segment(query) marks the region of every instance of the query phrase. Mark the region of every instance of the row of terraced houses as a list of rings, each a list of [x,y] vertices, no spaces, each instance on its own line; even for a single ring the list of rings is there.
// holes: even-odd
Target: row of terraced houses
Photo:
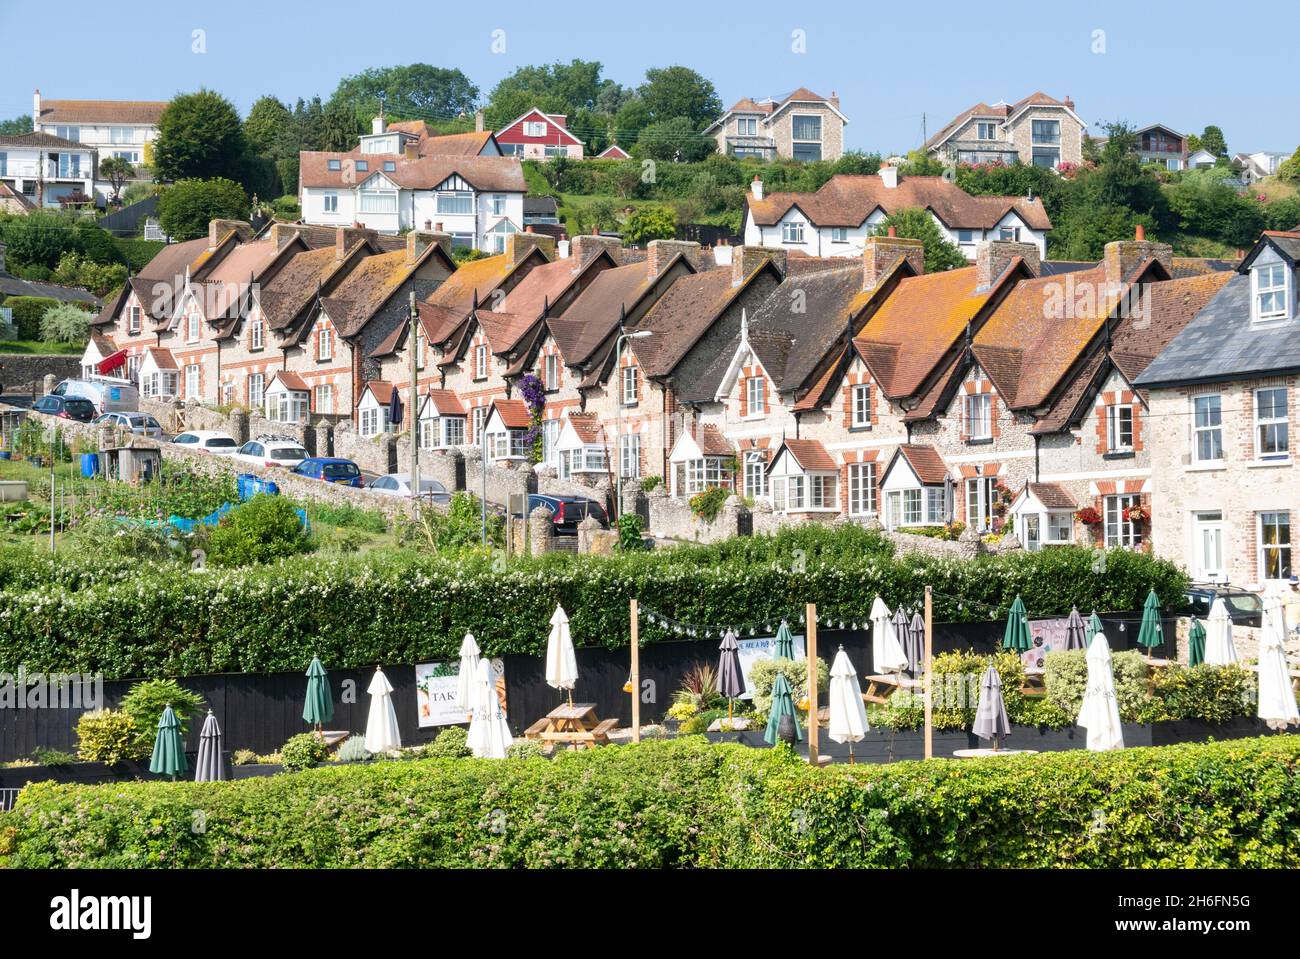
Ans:
[[[1290,514],[1300,492],[1292,456],[1300,353],[1295,332],[1300,234],[1265,234],[1240,263],[1173,257],[1170,246],[1136,236],[1108,244],[1099,263],[1049,261],[1037,240],[981,238],[965,268],[927,274],[921,242],[890,235],[864,236],[857,255],[815,256],[781,246],[713,247],[666,240],[629,250],[613,237],[508,234],[501,253],[456,265],[449,233],[414,229],[395,237],[364,228],[274,224],[258,236],[243,222],[213,221],[208,237],[168,246],[103,309],[83,362],[90,370],[121,366],[146,395],[256,408],[281,421],[350,420],[363,438],[390,432],[395,390],[403,403],[416,350],[419,444],[428,451],[481,446],[496,465],[528,470],[537,435],[542,468],[566,484],[661,476],[668,496],[684,500],[721,486],[791,522],[849,519],[903,529],[960,525],[978,532],[1012,532],[1028,550],[1069,542],[1159,550],[1186,562],[1195,576],[1250,584],[1291,575]],[[544,397],[538,427],[520,387],[534,376]],[[1024,212],[1023,198],[1007,198],[1006,212]]]

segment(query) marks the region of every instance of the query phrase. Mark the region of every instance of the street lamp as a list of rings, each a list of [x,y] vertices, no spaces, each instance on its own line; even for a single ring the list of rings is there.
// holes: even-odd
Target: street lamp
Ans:
[[[615,509],[616,517],[621,517],[622,509],[622,486],[623,472],[621,438],[622,413],[624,402],[622,379],[621,355],[624,341],[649,337],[653,335],[652,330],[639,330],[630,332],[621,332],[616,342],[615,371],[617,395],[616,435],[615,439],[616,475],[616,500]]]

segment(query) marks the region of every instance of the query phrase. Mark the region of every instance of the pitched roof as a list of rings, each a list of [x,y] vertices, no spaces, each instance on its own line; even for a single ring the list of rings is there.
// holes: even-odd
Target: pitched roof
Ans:
[[[180,367],[170,350],[165,348],[157,347],[153,347],[146,350],[146,354],[152,357],[156,366],[159,370],[174,371],[179,371]]]
[[[111,338],[103,334],[92,329],[89,336],[90,341],[94,344],[102,357],[107,357],[118,351],[119,349]]]
[[[374,315],[402,286],[430,256],[437,255],[441,248],[440,244],[431,244],[415,262],[409,261],[405,250],[368,256],[359,262],[322,302],[329,302],[326,311],[342,337],[355,336]]]
[[[1073,498],[1063,487],[1054,483],[1031,483],[1026,483],[1026,488],[1046,509],[1065,509],[1072,510],[1076,508],[1076,504]]]
[[[879,174],[867,175],[836,174],[813,193],[775,192],[758,201],[750,192],[746,197],[749,213],[756,225],[776,225],[795,205],[817,227],[859,227],[878,208],[890,215],[906,208],[918,207],[930,210],[950,228],[992,229],[1008,212],[1014,212],[1033,230],[1051,229],[1051,222],[1040,199],[1015,196],[974,196],[940,176],[900,176],[894,189],[887,187]]]
[[[202,237],[193,240],[166,245],[134,276],[128,280],[129,286],[141,303],[145,314],[157,325],[170,319],[170,311],[176,306],[176,296],[183,286],[187,267],[208,249],[208,237]],[[116,305],[115,313],[107,319],[116,319],[116,315],[125,301],[125,296]]]
[[[432,135],[421,138],[418,145],[419,156],[478,156],[493,137],[492,131],[478,131],[455,134]]]
[[[632,309],[654,281],[645,263],[633,263],[604,270],[582,292],[565,311],[563,316],[547,320],[551,333],[567,365],[576,366],[589,359],[596,350],[617,328],[623,311]]]
[[[498,398],[493,400],[492,405],[506,428],[511,430],[531,428],[531,416],[527,406],[522,399],[508,399]]]
[[[363,393],[368,391],[373,394],[378,402],[382,405],[388,405],[391,401],[395,388],[393,384],[387,381],[375,379],[376,380],[368,380],[363,387]]]
[[[445,389],[429,389],[426,394],[439,416],[466,416],[466,411],[464,405],[454,391]]]
[[[55,147],[74,148],[87,151],[91,149],[80,143],[42,132],[28,132],[28,133],[8,135],[0,135],[0,146],[43,148]]]
[[[716,424],[706,423],[697,433],[694,438],[704,456],[730,456],[733,452],[732,448],[719,428]]]
[[[905,459],[920,482],[924,485],[942,485],[948,477],[948,471],[940,454],[932,446],[906,444],[899,446],[896,455]]]
[[[73,100],[72,100],[41,99],[41,114],[39,118],[40,123],[142,125],[157,126],[168,103],[164,101]]]
[[[300,183],[303,187],[352,189],[378,173],[404,190],[432,190],[452,176],[459,176],[479,191],[512,192],[524,193],[528,189],[517,157],[462,155],[430,155],[412,159],[400,154],[361,154],[358,150],[345,153],[304,151],[300,153]],[[339,160],[340,170],[329,170],[329,160]],[[355,165],[360,161],[367,162],[367,169],[359,172]],[[384,171],[386,161],[394,165],[393,171]]]
[[[1002,102],[991,106],[982,102],[978,103],[959,114],[937,131],[925,144],[925,148],[929,149],[940,144],[957,129],[975,117],[996,119],[1004,122],[1027,106],[1052,106],[1072,109],[1073,105],[1067,100],[1058,100],[1040,91],[1036,91],[1014,104]]]
[[[35,209],[35,205],[22,194],[14,190],[7,184],[0,180],[0,200],[5,200],[16,201],[23,208],[28,210]]]
[[[1140,376],[1150,364],[1187,326],[1236,275],[1230,272],[1213,272],[1152,284],[1147,289],[1150,314],[1143,322],[1125,322],[1118,327],[1112,336],[1110,354],[1117,367],[1132,381]]]
[[[574,259],[558,259],[531,269],[506,296],[499,299],[490,311],[480,309],[478,314],[495,352],[503,353],[515,346],[521,336],[540,319],[548,304],[554,304],[577,281],[581,271],[575,273]]]
[[[326,248],[305,250],[291,255],[285,264],[268,280],[259,285],[259,302],[272,330],[286,329],[315,298],[317,291],[341,264],[332,245]]]
[[[818,94],[803,86],[782,97],[757,100],[744,96],[705,129],[705,133],[714,129],[735,113],[760,114],[768,118],[793,103],[822,103],[839,113],[834,101]]]
[[[804,471],[834,471],[838,468],[834,459],[826,450],[821,441],[809,439],[785,439],[782,444],[782,448],[789,453]],[[780,450],[772,459],[773,466],[780,455]]]
[[[301,392],[305,392],[309,390],[309,386],[298,373],[284,370],[277,370],[271,379],[271,383],[277,380],[283,383],[290,390]]]
[[[598,418],[592,413],[569,413],[566,418],[568,422],[572,427],[578,439],[585,445],[604,445],[606,441],[604,429]]]

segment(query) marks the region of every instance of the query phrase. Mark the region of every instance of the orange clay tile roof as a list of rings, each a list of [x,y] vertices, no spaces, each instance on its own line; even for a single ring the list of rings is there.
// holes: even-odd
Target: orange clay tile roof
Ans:
[[[872,316],[854,342],[859,354],[871,370],[886,396],[896,398],[911,396],[921,389],[942,358],[964,335],[967,327],[989,300],[993,290],[976,291],[976,268],[972,266],[940,273],[902,278],[892,293]]]
[[[820,441],[808,439],[786,439],[783,443],[783,448],[790,453],[801,468],[806,471],[834,471],[839,467]],[[779,451],[773,459],[773,463],[780,455]]]
[[[368,380],[362,390],[371,392],[379,403],[386,406],[390,403],[395,388],[393,384],[387,381],[381,380]]]
[[[169,105],[166,101],[67,100],[41,99],[41,115],[38,119],[41,123],[142,125],[157,126],[164,110]]]
[[[286,387],[291,390],[304,392],[309,390],[309,386],[297,372],[280,370],[275,373],[271,380],[277,380],[285,384]]]
[[[570,413],[567,418],[579,440],[586,445],[603,445],[605,441],[604,428],[594,414],[586,414]]]
[[[718,427],[713,424],[705,424],[702,429],[695,437],[697,444],[705,456],[732,456],[733,450]]]
[[[920,445],[902,445],[898,447],[898,452],[908,463],[922,485],[936,485],[943,484],[947,478],[948,472],[941,456],[933,447]]]
[[[454,134],[426,136],[419,141],[418,152],[420,156],[478,156],[494,134],[490,131]]]
[[[345,277],[324,301],[328,303],[326,311],[342,337],[350,337],[359,332],[371,318],[410,277],[422,260],[439,247],[435,244],[428,247],[423,257],[414,265],[409,263],[404,250],[374,255],[365,258]]]
[[[459,314],[460,322],[467,318],[477,295],[477,302],[488,307],[492,305],[490,298],[493,292],[517,267],[506,253],[460,264],[444,282],[425,299],[425,303]],[[431,314],[432,319],[447,319],[446,315]],[[447,337],[443,336],[434,340],[439,343]]]
[[[814,193],[774,192],[759,200],[747,193],[748,212],[756,224],[768,226],[778,223],[795,205],[818,227],[859,227],[878,208],[889,214],[915,207],[929,209],[950,228],[991,229],[1010,211],[1014,211],[1033,229],[1051,229],[1051,222],[1040,200],[1007,196],[973,196],[939,176],[900,176],[896,188],[887,188],[879,175],[836,174]]]
[[[90,340],[95,344],[96,348],[100,352],[101,357],[105,358],[116,352],[118,348],[111,338],[99,332],[92,330],[90,333]]]
[[[499,415],[503,424],[507,429],[516,430],[521,429],[526,430],[531,427],[531,418],[526,404],[520,399],[498,399],[493,400],[492,405]]]
[[[312,302],[318,290],[329,278],[341,262],[337,257],[333,246],[326,248],[302,251],[290,256],[289,260],[267,281],[261,284],[259,290],[259,302],[272,330],[285,329]]]
[[[513,192],[524,193],[527,187],[518,158],[489,156],[443,155],[423,156],[413,159],[397,154],[334,153],[305,151],[300,154],[300,184],[309,188],[328,187],[351,189],[378,172],[402,189],[417,190],[434,189],[453,175],[458,175],[479,191]],[[329,169],[329,160],[340,160],[340,169]],[[367,170],[357,171],[356,164],[365,161]],[[395,165],[392,171],[383,170],[386,161]]]
[[[146,351],[153,359],[155,364],[159,370],[174,371],[179,371],[179,366],[173,355],[169,349],[157,347],[153,347]]]
[[[1030,483],[1026,484],[1027,491],[1038,499],[1043,506],[1049,509],[1066,509],[1073,510],[1077,506],[1072,496],[1059,485],[1054,483]]]
[[[568,366],[576,366],[585,361],[617,329],[623,308],[631,310],[651,285],[653,280],[645,263],[634,263],[605,270],[591,282],[560,317],[547,320],[551,334]]]
[[[454,391],[445,389],[431,389],[426,393],[439,416],[466,416],[466,410],[460,399]]]

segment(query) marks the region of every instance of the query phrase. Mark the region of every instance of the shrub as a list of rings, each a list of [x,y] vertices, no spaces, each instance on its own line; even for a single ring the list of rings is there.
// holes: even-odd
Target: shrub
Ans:
[[[287,771],[298,771],[309,768],[325,761],[328,757],[328,749],[323,738],[313,732],[304,732],[291,737],[280,750],[281,763]]]
[[[60,306],[59,301],[51,298],[23,296],[10,296],[4,300],[4,306],[13,310],[13,323],[16,328],[19,340],[38,340],[42,338],[41,331],[42,320],[47,312]]]
[[[345,763],[363,762],[369,760],[373,755],[366,749],[364,737],[354,735],[349,737],[336,749],[335,758],[338,762]]]
[[[215,565],[231,567],[262,563],[307,552],[311,547],[311,538],[304,527],[292,502],[279,496],[259,494],[229,511],[212,531],[208,539],[208,560]]]
[[[450,726],[440,732],[434,740],[423,748],[423,755],[428,757],[451,758],[462,758],[471,756],[472,752],[467,744],[468,733],[466,729],[460,726]]]
[[[1045,661],[1045,684],[1048,698],[1072,718],[1078,716],[1086,689],[1087,679],[1086,650],[1058,650],[1047,654]],[[1149,721],[1149,700],[1148,667],[1141,653],[1137,651],[1121,651],[1112,654],[1112,669],[1121,719],[1127,722]]]
[[[682,722],[679,731],[682,735],[695,735],[705,733],[714,722],[727,716],[727,710],[715,708],[699,712]]]
[[[166,188],[159,197],[158,209],[160,225],[165,232],[178,242],[207,235],[211,219],[247,220],[249,213],[249,199],[242,186],[231,180],[218,177],[210,180],[191,179],[181,180]]]
[[[234,765],[246,765],[258,763],[258,755],[254,750],[246,749],[240,749],[234,751],[231,756],[231,763]]]
[[[793,699],[799,712],[798,704],[807,697],[807,667],[804,661],[775,657],[757,659],[750,668],[749,685],[752,693],[751,702],[755,713],[764,718],[769,714],[772,703],[772,690],[777,673],[783,672],[792,689]],[[829,665],[819,657],[817,666],[818,674],[818,693],[823,694],[828,690],[829,676]]]
[[[306,508],[307,515],[313,524],[320,523],[375,533],[384,533],[388,531],[389,523],[385,514],[381,510],[366,509],[349,502],[336,503],[323,501],[314,501]]]
[[[732,493],[724,487],[713,487],[691,497],[689,501],[690,509],[695,516],[707,522],[713,522]]]
[[[166,706],[170,705],[180,723],[182,739],[188,730],[188,720],[204,705],[202,697],[182,687],[173,679],[145,680],[134,684],[122,700],[119,708],[133,720],[137,730],[135,758],[146,758],[152,753],[157,731],[157,726]]]
[[[48,344],[73,344],[84,343],[88,337],[90,315],[72,304],[61,304],[47,310],[43,315],[40,322],[41,339]]]
[[[1258,677],[1254,672],[1240,665],[1221,666],[1203,664],[1193,667],[1175,665],[1153,672],[1153,695],[1157,705],[1156,719],[1181,720],[1199,720],[1219,725],[1240,716],[1254,714],[1258,695]]]
[[[663,476],[653,475],[642,478],[640,485],[640,489],[644,492],[650,492],[663,485]]]
[[[518,760],[532,759],[537,757],[546,758],[546,754],[543,745],[535,740],[521,739],[510,744],[507,748],[507,758]]]
[[[34,750],[32,754],[32,760],[39,765],[49,767],[56,767],[69,765],[78,758],[73,754],[62,750],[41,747]]]
[[[105,709],[84,714],[78,720],[76,729],[78,738],[78,755],[82,760],[112,764],[138,756],[138,742],[140,731],[134,719],[128,714],[120,710]]]
[[[642,536],[642,529],[643,525],[641,517],[633,512],[624,512],[618,517],[619,549],[626,551],[638,551],[646,548]]]

